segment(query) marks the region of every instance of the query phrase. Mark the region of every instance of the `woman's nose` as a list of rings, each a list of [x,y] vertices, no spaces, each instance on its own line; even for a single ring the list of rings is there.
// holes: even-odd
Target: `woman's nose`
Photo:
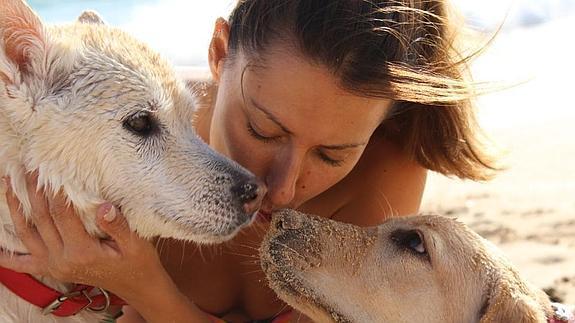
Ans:
[[[269,172],[266,177],[266,182],[268,189],[267,196],[268,198],[275,208],[289,207],[296,194],[296,185],[300,177],[301,166],[302,162],[292,157],[291,160],[276,163]]]

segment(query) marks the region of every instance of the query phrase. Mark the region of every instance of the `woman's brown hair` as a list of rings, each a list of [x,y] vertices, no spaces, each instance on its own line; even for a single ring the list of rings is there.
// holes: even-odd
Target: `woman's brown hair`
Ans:
[[[481,144],[470,100],[476,95],[474,87],[464,79],[467,59],[458,54],[453,45],[454,35],[449,27],[449,17],[445,0],[240,0],[229,19],[230,29],[229,49],[232,55],[240,51],[255,58],[261,58],[271,43],[287,42],[312,61],[328,68],[339,81],[342,88],[358,95],[392,99],[396,102],[382,127],[388,136],[399,144],[417,161],[426,168],[448,175],[477,180],[487,180],[497,168]]]

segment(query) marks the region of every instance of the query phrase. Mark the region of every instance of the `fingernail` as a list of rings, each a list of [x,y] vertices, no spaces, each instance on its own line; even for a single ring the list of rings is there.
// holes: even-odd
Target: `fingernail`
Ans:
[[[108,204],[108,203],[103,206],[104,210],[104,217],[103,215],[104,220],[108,222],[112,222],[116,217],[117,214],[116,209],[112,204]]]

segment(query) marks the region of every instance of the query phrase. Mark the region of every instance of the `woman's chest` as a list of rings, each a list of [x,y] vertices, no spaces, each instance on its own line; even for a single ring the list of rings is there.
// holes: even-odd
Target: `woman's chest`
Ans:
[[[184,294],[203,310],[219,317],[244,317],[254,319],[264,319],[271,318],[285,308],[285,304],[276,298],[275,293],[268,287],[266,279],[259,263],[258,247],[265,229],[254,227],[241,234],[232,241],[218,246],[200,247],[190,243],[183,244],[176,241],[166,241],[162,240],[159,244],[163,264],[180,290]]]

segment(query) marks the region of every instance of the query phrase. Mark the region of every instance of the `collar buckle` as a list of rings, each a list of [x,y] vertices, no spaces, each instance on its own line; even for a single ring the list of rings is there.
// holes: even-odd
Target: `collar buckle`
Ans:
[[[92,300],[87,293],[85,289],[79,291],[75,291],[63,294],[59,296],[52,302],[48,305],[42,309],[42,315],[46,315],[50,314],[56,310],[65,302],[70,299],[79,297],[80,296],[84,296],[88,301],[87,305],[84,306],[80,311],[89,306],[92,302]]]
[[[58,309],[64,302],[80,297],[83,297],[87,303],[79,309],[78,309],[76,313],[80,312],[85,309],[91,312],[95,313],[99,313],[106,312],[109,308],[111,304],[111,298],[109,293],[105,290],[98,287],[94,288],[99,290],[101,296],[103,296],[104,300],[103,304],[98,307],[93,307],[91,306],[94,302],[93,296],[90,296],[89,291],[90,293],[91,288],[86,288],[79,290],[66,293],[58,297],[48,305],[42,309],[42,314],[47,315],[52,313]]]

